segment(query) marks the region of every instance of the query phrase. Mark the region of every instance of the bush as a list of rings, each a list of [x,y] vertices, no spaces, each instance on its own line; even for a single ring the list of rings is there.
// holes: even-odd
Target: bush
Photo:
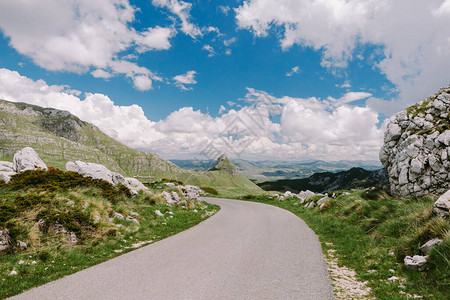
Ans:
[[[48,170],[29,170],[13,175],[7,186],[13,190],[36,188],[47,191],[64,191],[78,187],[92,187],[100,189],[102,193],[102,196],[111,201],[117,201],[119,197],[131,198],[131,192],[127,187],[120,184],[116,187],[104,180],[98,179],[94,179],[90,177],[83,177],[80,173],[69,171],[63,171],[55,168],[49,167]]]
[[[209,194],[214,195],[218,195],[218,191],[215,189],[210,187],[204,186],[205,187],[200,187],[202,190]]]

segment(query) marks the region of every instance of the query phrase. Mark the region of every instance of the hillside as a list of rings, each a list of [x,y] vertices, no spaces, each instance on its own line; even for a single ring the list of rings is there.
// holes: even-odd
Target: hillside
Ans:
[[[317,173],[307,178],[286,180],[270,181],[264,182],[257,184],[266,191],[280,191],[282,192],[289,191],[297,193],[301,191],[308,190],[318,193],[324,193],[332,190],[351,189],[349,188],[376,186],[381,185],[387,185],[388,181],[386,171],[382,169],[375,171],[371,171],[360,168],[352,168],[349,170],[335,173],[327,172]]]
[[[0,100],[0,160],[11,161],[14,153],[27,146],[34,148],[39,155],[47,165],[56,167],[64,170],[66,162],[77,160],[102,164],[112,171],[120,173],[126,176],[154,176],[156,180],[167,178],[182,181],[186,184],[201,186],[210,186],[227,196],[249,193],[257,193],[262,190],[242,175],[238,174],[231,174],[223,170],[211,172],[194,172],[183,169],[165,160],[156,154],[135,150],[124,145],[105,134],[97,127],[76,117],[68,112],[50,108],[45,108],[23,103],[16,103]]]

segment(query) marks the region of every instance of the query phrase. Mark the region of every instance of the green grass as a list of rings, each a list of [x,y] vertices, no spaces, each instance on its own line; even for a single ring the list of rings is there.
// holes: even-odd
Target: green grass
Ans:
[[[30,185],[26,188],[16,186],[13,179],[11,184],[0,184],[0,227],[8,228],[11,238],[11,246],[9,250],[0,253],[0,299],[5,298],[89,267],[135,249],[132,245],[142,241],[155,242],[194,226],[208,217],[207,212],[217,211],[220,207],[202,202],[190,201],[170,206],[165,204],[161,197],[141,192],[134,199],[124,194],[120,194],[113,198],[105,197],[102,186],[77,186],[66,189],[67,182],[49,184],[45,187]],[[63,225],[67,230],[75,233],[78,239],[76,244],[69,243],[68,234],[54,232],[51,226],[57,222]],[[138,219],[139,225],[129,220],[110,219],[115,212]],[[16,246],[18,240],[26,242],[29,248],[23,250]],[[40,181],[34,176],[22,176],[22,182],[26,179]],[[73,179],[73,174],[65,171],[59,178],[67,176]],[[155,210],[159,210],[166,215],[162,218],[155,214]],[[18,272],[18,276],[7,276],[13,270]],[[44,225],[38,222],[45,219]],[[170,217],[169,211],[174,214]]]
[[[407,293],[420,295],[427,299],[450,299],[450,221],[433,215],[432,211],[433,199],[392,199],[385,191],[374,191],[370,192],[354,191],[349,195],[341,195],[327,203],[320,212],[318,208],[310,209],[304,208],[297,198],[289,198],[283,201],[273,200],[266,196],[248,196],[246,200],[271,204],[289,210],[304,220],[318,235],[325,254],[329,247],[324,243],[331,242],[338,254],[340,263],[355,270],[360,280],[368,281],[374,295],[379,299],[406,299],[398,292],[403,291]],[[430,255],[429,269],[425,272],[404,269],[403,260],[406,255],[416,255],[420,254],[418,247],[432,238],[442,238],[445,242],[433,248]],[[402,289],[400,282],[391,282],[386,279],[394,275],[401,278],[407,278]],[[316,202],[321,196],[309,199]],[[394,257],[388,254],[394,252]],[[395,273],[390,272],[391,268]]]

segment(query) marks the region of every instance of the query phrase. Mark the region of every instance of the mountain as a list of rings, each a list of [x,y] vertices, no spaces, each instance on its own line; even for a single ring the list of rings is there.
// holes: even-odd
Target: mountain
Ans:
[[[230,161],[225,154],[222,154],[217,160],[216,164],[208,171],[214,171],[223,170],[230,174],[238,174],[239,172],[239,168],[232,163]]]
[[[360,168],[352,168],[349,170],[335,173],[327,172],[317,173],[307,178],[287,180],[269,181],[257,184],[266,191],[278,191],[282,192],[289,191],[297,193],[301,191],[308,190],[318,193],[323,193],[334,190],[357,188],[362,188],[374,186],[383,186],[388,185],[388,177],[385,169],[380,169],[375,171],[371,171]]]
[[[325,172],[338,172],[347,170],[354,167],[359,167],[364,169],[373,171],[382,168],[381,164],[377,161],[339,161],[327,162],[319,160],[303,162],[283,161],[251,161],[240,159],[231,159],[230,161],[239,168],[241,173],[248,178],[255,182],[272,181],[280,179],[287,179],[306,178],[316,173]],[[210,169],[214,165],[215,161],[211,160],[171,160],[174,164],[187,169],[195,171],[201,171]]]
[[[225,196],[237,195],[263,192],[260,188],[246,178],[241,174],[231,174],[225,170],[219,170],[212,172],[195,172],[183,169],[171,162],[165,160],[156,154],[135,150],[124,145],[105,134],[97,127],[80,119],[68,112],[51,108],[45,108],[23,103],[16,103],[0,100],[0,160],[11,161],[15,152],[27,146],[34,148],[41,158],[45,161],[48,166],[53,166],[64,170],[66,162],[77,160],[102,164],[112,171],[120,173],[126,176],[152,176],[157,180],[164,178],[179,180],[185,183],[200,186],[209,186],[216,189]]]

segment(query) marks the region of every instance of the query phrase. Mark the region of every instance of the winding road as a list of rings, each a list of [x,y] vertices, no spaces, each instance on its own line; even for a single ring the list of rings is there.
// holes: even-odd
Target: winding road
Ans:
[[[181,233],[92,267],[18,295],[13,299],[315,299],[333,299],[332,287],[319,242],[313,231],[300,219],[288,211],[269,205],[244,201],[210,198],[202,199],[221,206],[221,211],[200,224]]]

